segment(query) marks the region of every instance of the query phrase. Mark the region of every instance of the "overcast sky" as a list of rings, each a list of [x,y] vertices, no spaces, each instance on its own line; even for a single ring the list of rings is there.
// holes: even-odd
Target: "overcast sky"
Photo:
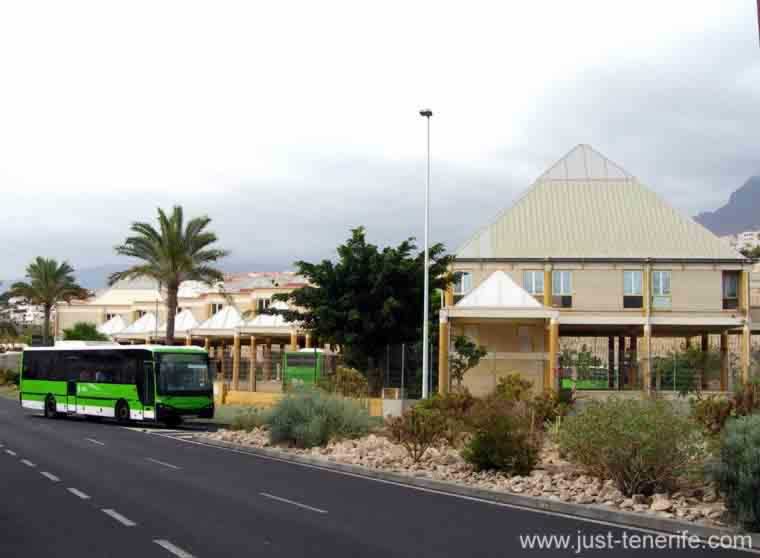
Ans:
[[[453,250],[530,185],[531,181],[577,143],[590,143],[688,214],[715,209],[752,174],[760,173],[760,50],[754,0],[416,2],[332,2],[50,1],[0,2],[0,278],[17,278],[36,254],[68,259],[78,269],[119,262],[112,247],[125,237],[130,221],[153,219],[156,206],[184,205],[189,214],[208,213],[232,261],[273,269],[288,269],[293,260],[329,257],[351,227],[366,224],[371,240],[383,244],[422,234],[425,128],[417,109],[432,107],[433,178],[432,238]]]

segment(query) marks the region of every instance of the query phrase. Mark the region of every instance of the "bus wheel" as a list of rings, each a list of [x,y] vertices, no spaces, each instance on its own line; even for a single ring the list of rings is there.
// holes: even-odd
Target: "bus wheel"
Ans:
[[[52,395],[48,395],[44,403],[44,414],[45,418],[53,419],[51,418],[57,418],[58,414],[56,410],[56,403],[55,399]]]
[[[127,403],[123,401],[119,401],[116,407],[115,412],[115,416],[118,422],[124,424],[129,422],[130,418],[130,412],[129,407]]]

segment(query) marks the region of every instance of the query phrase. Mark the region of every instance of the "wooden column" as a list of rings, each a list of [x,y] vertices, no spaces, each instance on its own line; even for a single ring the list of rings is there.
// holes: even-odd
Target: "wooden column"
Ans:
[[[749,382],[750,370],[750,357],[751,333],[749,324],[745,324],[742,329],[740,349],[741,347],[741,381],[744,386]]]
[[[728,332],[722,332],[720,338],[720,387],[721,391],[728,391],[729,375],[729,363],[728,340]]]
[[[272,353],[271,349],[272,343],[270,338],[267,338],[264,345],[263,354],[263,360],[264,358],[263,366],[264,380],[271,380],[272,374]]]
[[[640,366],[643,384],[643,391],[646,393],[651,393],[652,386],[651,377],[651,324],[645,324],[643,328],[643,336],[640,357]]]
[[[204,348],[207,352],[210,351],[210,339],[207,337],[205,337],[204,340]]]
[[[250,346],[251,356],[250,360],[249,383],[249,391],[256,391],[256,363],[257,351],[256,340],[255,336],[251,336],[250,341]]]
[[[453,285],[449,284],[447,287],[444,294],[444,303],[445,307],[449,307],[454,306],[454,298]]]
[[[543,305],[547,307],[552,307],[552,269],[550,265],[547,265],[544,270],[544,284]]]
[[[445,313],[441,311],[439,326],[439,348],[438,371],[438,390],[439,394],[444,395],[448,393],[450,387],[449,364],[449,325]]]
[[[550,365],[549,375],[550,389],[554,390],[558,390],[559,384],[557,375],[558,365],[559,339],[559,324],[557,319],[551,319],[549,331],[550,342],[549,347],[549,367]]]
[[[298,351],[298,348],[297,331],[293,330],[290,334],[290,350],[293,351]]]
[[[190,334],[187,334],[185,338],[185,345],[188,346],[192,346],[192,338]]]
[[[239,390],[239,377],[240,369],[241,351],[240,334],[236,332],[233,338],[233,352],[232,375],[232,382],[233,390]]]

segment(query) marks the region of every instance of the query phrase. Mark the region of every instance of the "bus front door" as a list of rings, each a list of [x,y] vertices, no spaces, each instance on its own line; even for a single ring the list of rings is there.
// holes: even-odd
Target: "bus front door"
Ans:
[[[66,412],[71,413],[76,412],[76,408],[77,382],[70,379],[67,383]]]

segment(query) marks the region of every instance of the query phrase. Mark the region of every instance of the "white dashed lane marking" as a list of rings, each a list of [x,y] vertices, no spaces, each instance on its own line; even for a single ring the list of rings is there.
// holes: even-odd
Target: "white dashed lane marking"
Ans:
[[[162,461],[147,457],[145,459],[153,463],[154,463],[170,468],[177,470],[181,470],[181,467],[168,463]]]
[[[48,472],[43,472],[39,473],[44,476],[50,480],[54,482],[60,482],[60,478]]]
[[[153,540],[154,543],[159,545],[179,558],[195,558],[193,555],[178,547],[169,541],[164,539]]]
[[[26,459],[21,459],[20,462],[30,467],[36,467],[36,464]]]
[[[9,449],[6,449],[5,451],[8,455],[15,456],[17,455],[16,452],[13,451]]]
[[[102,509],[102,511],[123,525],[128,527],[132,527],[136,525],[136,523],[122,515],[112,509]]]
[[[312,511],[323,514],[328,514],[327,510],[317,508],[298,502],[284,498],[272,495],[267,493],[261,492],[260,495],[270,499],[289,504],[303,508]]]
[[[98,440],[91,438],[84,438],[85,440],[98,445],[105,446],[106,444]]]
[[[68,487],[67,490],[76,496],[84,500],[89,499],[90,499],[90,496],[83,492],[75,488]]]

